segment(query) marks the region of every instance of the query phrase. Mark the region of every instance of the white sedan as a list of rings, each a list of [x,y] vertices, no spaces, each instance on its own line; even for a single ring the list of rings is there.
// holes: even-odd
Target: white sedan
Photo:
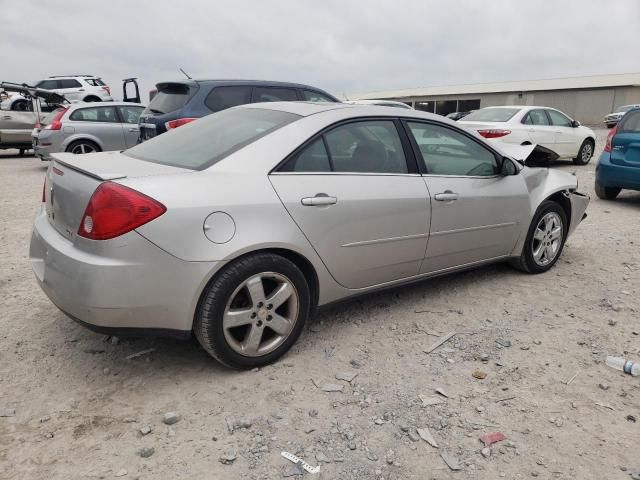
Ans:
[[[575,164],[584,165],[590,161],[594,153],[595,141],[595,134],[590,128],[583,126],[560,111],[553,108],[533,106],[497,106],[484,108],[471,113],[458,123],[468,129],[475,131],[485,138],[493,141],[521,145],[537,144],[554,151],[560,159],[572,159]]]

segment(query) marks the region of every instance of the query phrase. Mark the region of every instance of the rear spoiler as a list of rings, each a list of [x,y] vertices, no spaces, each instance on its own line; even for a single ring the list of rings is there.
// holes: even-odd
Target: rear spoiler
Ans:
[[[551,163],[559,158],[559,155],[554,151],[540,145],[516,145],[504,143],[500,143],[498,148],[512,158],[524,165],[531,167],[549,167]]]

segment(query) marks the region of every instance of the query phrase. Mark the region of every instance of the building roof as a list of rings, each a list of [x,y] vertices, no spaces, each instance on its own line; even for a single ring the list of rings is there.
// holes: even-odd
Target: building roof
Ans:
[[[628,86],[640,86],[640,73],[627,73],[625,74],[597,75],[590,76],[503,82],[490,83],[437,86],[386,91],[378,91],[348,95],[349,100],[364,99],[394,99],[412,97],[428,97],[433,96],[456,95],[516,92],[601,88]]]

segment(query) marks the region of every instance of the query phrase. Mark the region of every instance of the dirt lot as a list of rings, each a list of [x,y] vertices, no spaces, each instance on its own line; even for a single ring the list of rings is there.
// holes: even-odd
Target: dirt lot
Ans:
[[[0,157],[0,413],[0,447],[0,479],[160,478],[273,479],[292,474],[292,464],[279,456],[282,450],[295,453],[312,465],[321,464],[321,474],[307,477],[330,479],[510,479],[536,477],[546,479],[625,479],[640,471],[640,380],[605,367],[605,355],[629,353],[640,358],[640,193],[624,192],[617,202],[599,201],[593,193],[595,160],[585,168],[562,163],[554,168],[578,172],[581,188],[593,195],[588,217],[568,243],[559,264],[546,275],[527,276],[502,264],[406,287],[338,306],[316,315],[293,350],[277,364],[255,371],[238,373],[221,368],[193,342],[151,339],[108,340],[73,323],[52,305],[37,286],[27,258],[32,219],[38,209],[45,165],[33,157],[17,158],[4,151]],[[484,451],[479,436],[500,431],[508,438]],[[431,354],[423,352],[440,336],[452,331],[458,334]],[[416,434],[416,428],[428,428],[439,448],[430,445]],[[166,412],[176,412],[182,419],[169,427],[161,421]],[[441,457],[444,452],[461,465],[454,473]],[[317,385],[340,384],[344,391],[325,393]],[[439,399],[439,405],[424,406],[420,396]],[[340,374],[358,374],[351,382],[334,378]],[[147,459],[138,454],[145,446],[155,450]],[[131,359],[127,356],[151,348],[155,351]],[[487,374],[483,380],[472,375],[477,369]],[[600,130],[598,151],[607,132]],[[448,399],[434,392],[442,388]]]

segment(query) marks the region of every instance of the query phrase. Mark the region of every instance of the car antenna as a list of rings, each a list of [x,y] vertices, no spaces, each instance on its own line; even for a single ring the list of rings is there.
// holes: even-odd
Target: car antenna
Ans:
[[[199,81],[195,80],[181,68],[178,69],[190,80],[193,80],[197,85]]]

